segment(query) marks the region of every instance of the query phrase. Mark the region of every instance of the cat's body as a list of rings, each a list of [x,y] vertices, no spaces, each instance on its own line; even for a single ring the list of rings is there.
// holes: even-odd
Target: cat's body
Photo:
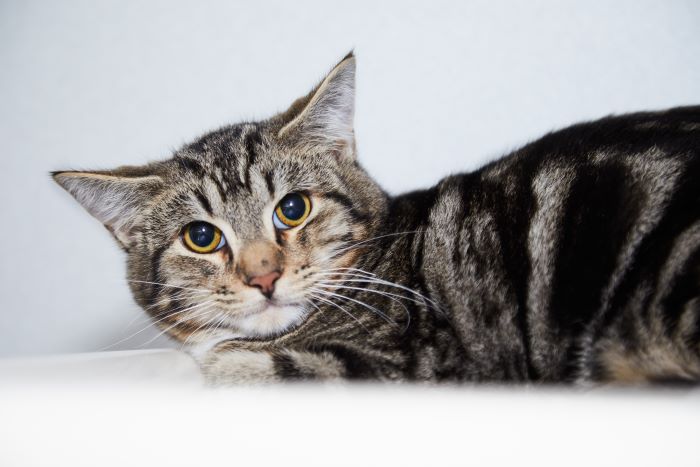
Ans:
[[[427,381],[637,382],[667,380],[700,381],[700,106],[609,118],[555,132],[473,173],[448,177],[433,188],[390,198],[356,164],[347,94],[355,60],[349,56],[309,95],[283,114],[263,123],[234,125],[210,134],[181,150],[169,161],[140,168],[97,173],[58,173],[55,178],[109,227],[129,254],[129,274],[136,299],[175,338],[190,343],[212,383],[254,382],[321,378]],[[205,255],[185,251],[178,236],[189,221],[211,221],[226,238],[226,246]],[[301,225],[291,228],[272,222],[275,206],[285,193],[306,192],[313,206]]]

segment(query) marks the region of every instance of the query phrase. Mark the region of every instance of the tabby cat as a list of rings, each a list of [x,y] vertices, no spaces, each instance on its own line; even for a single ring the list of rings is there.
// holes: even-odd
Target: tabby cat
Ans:
[[[110,230],[127,255],[129,285],[137,302],[161,329],[192,352],[212,385],[314,379],[356,379],[390,381],[629,383],[700,380],[700,106],[612,117],[554,132],[472,173],[449,176],[431,188],[391,198],[357,163],[354,136],[355,57],[350,53],[309,94],[295,101],[288,110],[267,120],[222,127],[179,149],[170,160],[95,172],[59,171],[52,177]]]

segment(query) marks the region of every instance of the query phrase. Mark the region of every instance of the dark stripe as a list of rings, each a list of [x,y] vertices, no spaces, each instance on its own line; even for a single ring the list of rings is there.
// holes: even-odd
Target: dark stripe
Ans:
[[[662,311],[664,315],[663,319],[666,331],[669,336],[673,336],[677,330],[682,315],[687,309],[687,303],[700,296],[700,249],[697,248],[686,261],[683,270],[678,273],[672,280],[672,290],[661,302]],[[695,322],[700,327],[700,306],[696,306],[694,311],[688,310],[689,313],[696,313]],[[697,346],[700,342],[696,340],[688,342],[692,346]]]
[[[174,329],[178,329],[188,334],[192,334],[198,330],[201,330],[201,325],[195,322],[188,320],[183,320],[180,315],[169,315],[166,317],[162,318],[164,323],[173,323],[172,326]]]
[[[225,203],[227,199],[227,196],[226,191],[222,185],[221,184],[217,177],[211,175],[210,178],[215,186],[223,203]]]
[[[271,171],[267,171],[264,176],[268,191],[271,197],[273,197],[275,193],[275,189],[273,179],[273,174]]]
[[[244,178],[243,183],[246,188],[250,190],[251,186],[250,184],[251,172],[251,168],[257,159],[257,146],[261,144],[262,138],[257,128],[256,128],[247,134],[245,138],[246,160],[246,166],[244,172]]]
[[[197,161],[193,159],[185,157],[176,157],[175,160],[179,167],[185,171],[189,172],[196,176],[201,177],[205,172],[205,171],[201,164]]]
[[[151,266],[150,270],[151,274],[150,281],[154,283],[150,287],[150,298],[152,303],[155,303],[158,296],[163,287],[164,286],[158,285],[163,282],[161,275],[161,262],[163,254],[170,246],[169,244],[165,244],[156,249],[151,257]]]
[[[421,336],[426,330],[430,333],[429,340],[433,344],[437,327],[435,318],[431,319],[425,313],[430,313],[425,306],[420,306],[412,300],[405,303],[409,310],[411,322],[407,329],[401,336],[401,347],[405,356],[405,371],[410,379],[414,379],[419,369],[418,358],[423,349],[425,343]],[[415,273],[413,279],[413,283],[408,286],[427,297],[428,293],[425,286],[422,272],[423,258],[423,245],[424,235],[422,231],[409,240],[410,251],[414,252],[413,257],[413,266]],[[381,251],[387,252],[390,248],[386,248]],[[400,242],[403,238],[394,240]]]
[[[298,231],[296,239],[300,247],[304,249],[308,247],[309,241],[309,235],[310,229],[306,228],[302,228],[302,229]]]
[[[413,268],[415,272],[418,287],[417,291],[423,295],[428,301],[427,303],[431,303],[436,302],[433,297],[431,292],[427,286],[425,278],[423,266],[424,266],[425,242],[425,230],[421,230],[418,234],[415,234],[413,243],[416,252],[414,257]],[[434,311],[441,312],[442,310],[437,309],[431,305],[430,308]]]
[[[560,233],[558,243],[560,247],[557,253],[550,306],[549,323],[558,333],[574,338],[578,337],[600,307],[602,292],[616,266],[617,259],[629,233],[639,216],[640,209],[638,200],[643,196],[626,183],[629,178],[625,170],[618,166],[597,167],[588,165],[579,167],[574,181],[567,196],[563,218],[558,227]]]
[[[343,366],[345,370],[345,377],[350,380],[357,379],[373,379],[378,376],[374,368],[368,364],[366,358],[362,355],[340,344],[326,344],[321,346],[321,350],[331,353]]]
[[[368,215],[359,211],[348,197],[338,192],[328,192],[323,194],[323,196],[334,201],[343,206],[353,219],[356,222],[365,222],[370,220]]]
[[[693,346],[697,347],[700,342],[700,306],[696,306],[693,312],[696,314],[695,322],[694,324],[694,328],[690,334],[686,337],[686,342],[689,347]]]
[[[462,232],[470,228],[471,211],[477,208],[490,214],[494,220],[498,246],[498,251],[492,253],[501,257],[503,279],[509,287],[509,295],[512,296],[515,314],[512,323],[519,335],[523,351],[523,356],[513,356],[502,366],[513,368],[520,379],[535,380],[541,379],[539,372],[532,362],[532,348],[528,315],[527,299],[529,286],[530,260],[528,252],[528,234],[535,204],[531,188],[531,181],[541,168],[541,157],[529,157],[520,159],[517,170],[511,172],[510,176],[488,177],[491,168],[500,169],[499,162],[492,163],[481,172],[460,176],[459,187],[461,198],[464,204]],[[493,262],[488,253],[480,255],[483,266],[486,270],[493,267]],[[453,260],[463,260],[461,250],[453,256]],[[472,256],[477,252],[472,251]]]
[[[438,188],[434,187],[430,189],[410,192],[392,200],[389,210],[388,218],[391,224],[390,227],[391,231],[397,232],[414,230],[419,227],[427,225],[430,211],[432,210],[438,199]]]
[[[213,210],[209,201],[204,194],[201,189],[197,189],[195,193],[195,194],[203,208],[205,209],[208,214],[213,216]]]
[[[279,229],[275,229],[275,239],[277,244],[281,246],[284,246],[286,242],[285,243],[284,237]]]
[[[272,358],[275,374],[287,380],[298,380],[312,375],[305,374],[297,367],[293,358],[289,355],[285,353],[276,353],[272,354]]]
[[[617,312],[621,310],[640,284],[649,283],[651,279],[658,280],[661,269],[670,252],[675,240],[687,227],[700,218],[700,213],[697,209],[700,205],[700,191],[697,181],[700,177],[700,157],[696,157],[686,168],[677,188],[661,220],[653,230],[643,239],[637,251],[636,256],[629,270],[616,291],[596,333],[596,337],[600,336],[616,317]],[[651,311],[648,306],[653,297],[650,293],[641,307],[645,321],[649,320],[647,313]],[[676,313],[678,310],[666,310],[666,313]]]
[[[520,336],[523,353],[522,359],[514,358],[520,377],[526,380],[539,380],[539,372],[532,362],[529,324],[527,318],[527,301],[530,266],[530,259],[528,253],[528,234],[534,208],[533,195],[526,180],[531,176],[524,172],[534,172],[535,167],[523,167],[523,173],[519,174],[516,180],[503,181],[491,189],[487,188],[481,190],[494,194],[491,200],[485,200],[485,205],[489,206],[495,221],[501,260],[505,282],[509,285],[510,293],[514,299],[515,318],[512,322]],[[511,198],[508,203],[501,200]]]
[[[178,194],[171,200],[175,204],[184,205],[188,205],[192,202],[191,193],[182,192]]]
[[[320,247],[325,246],[332,243],[343,242],[348,243],[354,240],[352,233],[344,233],[346,234],[326,238],[316,244],[316,247]]]

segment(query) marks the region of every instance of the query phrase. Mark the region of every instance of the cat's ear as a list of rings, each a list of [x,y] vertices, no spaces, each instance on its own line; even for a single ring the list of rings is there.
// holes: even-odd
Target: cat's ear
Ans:
[[[134,234],[137,227],[140,214],[145,206],[163,189],[164,185],[162,178],[141,168],[124,167],[113,171],[86,172],[82,171],[60,171],[52,173],[53,179],[76,199],[88,212],[104,224],[117,240],[123,248],[127,249],[134,244]]]
[[[342,61],[337,64],[318,86],[306,96],[297,100],[281,117],[285,123],[278,134],[279,138],[284,138],[296,145],[301,145],[316,150],[327,151],[346,157],[355,157],[354,122],[355,100],[355,77],[356,63],[354,55],[351,51]]]

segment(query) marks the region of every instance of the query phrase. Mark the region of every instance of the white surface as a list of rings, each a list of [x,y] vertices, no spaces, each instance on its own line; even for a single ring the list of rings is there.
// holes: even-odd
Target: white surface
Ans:
[[[188,354],[171,349],[149,349],[145,350],[118,351],[61,355],[42,357],[25,357],[0,359],[0,386],[29,386],[64,385],[81,388],[109,385],[129,386],[160,385],[175,387],[184,387],[188,386],[199,387],[203,386],[203,379],[196,363]]]
[[[333,385],[257,387],[214,390],[203,388],[188,358],[173,351],[146,351],[33,359],[32,367],[49,373],[44,377],[17,373],[10,362],[0,360],[0,465],[7,467],[62,465],[76,467],[264,465],[277,466],[374,466],[382,465],[421,466],[486,465],[581,466],[697,466],[698,422],[700,418],[700,391],[565,391],[497,388]],[[62,376],[57,379],[55,369],[61,369]]]
[[[402,385],[277,385],[273,387],[206,388],[194,362],[187,355],[168,349],[24,358],[0,359],[0,464],[4,467],[43,466],[213,466],[217,465],[324,466],[392,465],[413,466],[491,465],[578,466],[697,466],[697,424],[700,419],[700,391],[600,390],[592,391],[494,387],[437,387]]]
[[[358,56],[357,134],[362,162],[392,192],[427,186],[451,171],[469,169],[552,128],[610,113],[700,103],[700,1],[548,1],[392,2],[258,1],[254,2],[114,1],[0,1],[0,154],[2,158],[0,259],[0,355],[89,351],[116,344],[111,349],[166,345],[150,329],[125,340],[146,322],[128,323],[142,314],[133,303],[123,280],[123,256],[105,230],[48,179],[47,171],[66,168],[106,168],[126,163],[136,164],[168,156],[171,149],[220,124],[270,115],[306,91],[353,46]]]

